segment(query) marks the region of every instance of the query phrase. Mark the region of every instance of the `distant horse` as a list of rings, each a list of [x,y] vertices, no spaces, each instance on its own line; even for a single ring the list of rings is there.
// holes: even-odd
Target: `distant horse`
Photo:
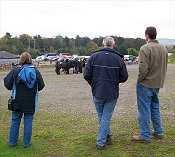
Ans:
[[[56,62],[55,68],[56,67],[55,71],[57,74],[58,76],[60,73],[60,69],[61,69],[65,70],[66,74],[69,74],[69,70],[70,68],[74,68],[74,62],[72,61],[68,61],[67,63],[61,62]]]

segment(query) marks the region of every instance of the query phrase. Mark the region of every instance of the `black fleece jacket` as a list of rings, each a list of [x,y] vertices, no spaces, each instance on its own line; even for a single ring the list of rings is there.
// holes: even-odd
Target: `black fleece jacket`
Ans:
[[[36,80],[33,88],[27,88],[23,83],[19,81],[17,76],[20,71],[22,68],[22,66],[17,66],[12,69],[4,79],[4,85],[8,90],[12,90],[14,82],[15,81],[16,90],[16,94],[15,99],[20,106],[20,112],[26,113],[30,113],[35,112],[35,105],[36,101],[37,87],[39,92],[41,90],[44,88],[45,85],[42,76],[39,71],[35,68],[36,72]]]
[[[92,93],[94,97],[101,98],[110,99],[114,98],[118,98],[119,94],[119,83],[121,83],[125,82],[128,78],[128,73],[123,59],[123,55],[122,55],[114,50],[109,48],[104,48],[92,54],[87,63],[84,70],[84,78],[90,85],[92,89]]]

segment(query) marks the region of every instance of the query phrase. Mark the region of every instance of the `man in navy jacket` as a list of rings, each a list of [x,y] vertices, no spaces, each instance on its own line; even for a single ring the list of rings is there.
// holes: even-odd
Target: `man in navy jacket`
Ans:
[[[110,129],[110,123],[111,119],[119,94],[119,83],[121,83],[125,82],[128,78],[128,73],[123,59],[123,55],[122,55],[114,50],[113,51],[113,47],[115,43],[113,38],[109,36],[108,36],[103,39],[103,49],[100,50],[93,53],[89,59],[85,67],[84,72],[84,79],[90,84],[92,91],[93,99],[98,115],[99,122],[99,126],[97,144],[97,148],[100,149],[104,149],[106,144],[111,144],[111,137],[112,135]]]

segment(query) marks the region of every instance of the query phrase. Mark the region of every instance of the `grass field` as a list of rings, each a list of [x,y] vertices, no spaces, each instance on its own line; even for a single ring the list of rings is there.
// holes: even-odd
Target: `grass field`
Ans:
[[[137,118],[137,112],[135,88],[137,75],[138,65],[131,65],[127,66],[129,74],[129,80],[125,83],[120,85],[120,97],[114,112],[111,124],[111,128],[113,135],[113,144],[102,151],[96,150],[96,142],[98,126],[97,116],[91,97],[91,91],[89,86],[82,77],[82,74],[74,74],[66,75],[62,73],[60,76],[56,75],[53,69],[48,69],[40,70],[45,81],[46,86],[43,91],[40,92],[39,103],[39,110],[35,115],[33,128],[32,145],[28,148],[23,148],[22,139],[23,141],[23,122],[21,126],[18,145],[15,147],[8,147],[8,136],[11,116],[11,112],[7,110],[7,100],[12,93],[4,88],[3,83],[3,79],[7,74],[9,72],[0,72],[0,147],[0,157],[174,157],[175,155],[175,76],[175,65],[171,63],[168,67],[167,75],[164,88],[160,92],[161,108],[163,124],[165,132],[165,138],[161,140],[154,140],[149,144],[139,144],[131,141],[132,135],[139,133],[139,130]]]

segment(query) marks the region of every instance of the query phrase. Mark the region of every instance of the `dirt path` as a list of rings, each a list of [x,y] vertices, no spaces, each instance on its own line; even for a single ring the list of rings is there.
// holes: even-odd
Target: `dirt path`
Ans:
[[[92,100],[91,91],[90,87],[84,79],[82,74],[72,74],[68,75],[61,73],[61,75],[56,75],[54,68],[50,70],[40,70],[43,76],[46,86],[43,91],[40,92],[39,97],[39,111],[52,112],[74,113],[87,114],[96,113]],[[120,96],[114,113],[114,117],[120,118],[124,117],[128,119],[136,118],[137,116],[136,96],[135,91],[136,81],[138,73],[138,65],[126,65],[129,73],[129,78],[127,82],[120,85]],[[168,66],[167,76],[164,88],[160,90],[161,106],[162,106],[161,110],[165,118],[174,117],[175,120],[175,64],[169,65]],[[3,84],[3,79],[7,74],[7,72],[0,72],[0,98],[2,99],[1,103],[1,107],[5,107],[5,101],[11,94],[11,92],[6,90]]]

